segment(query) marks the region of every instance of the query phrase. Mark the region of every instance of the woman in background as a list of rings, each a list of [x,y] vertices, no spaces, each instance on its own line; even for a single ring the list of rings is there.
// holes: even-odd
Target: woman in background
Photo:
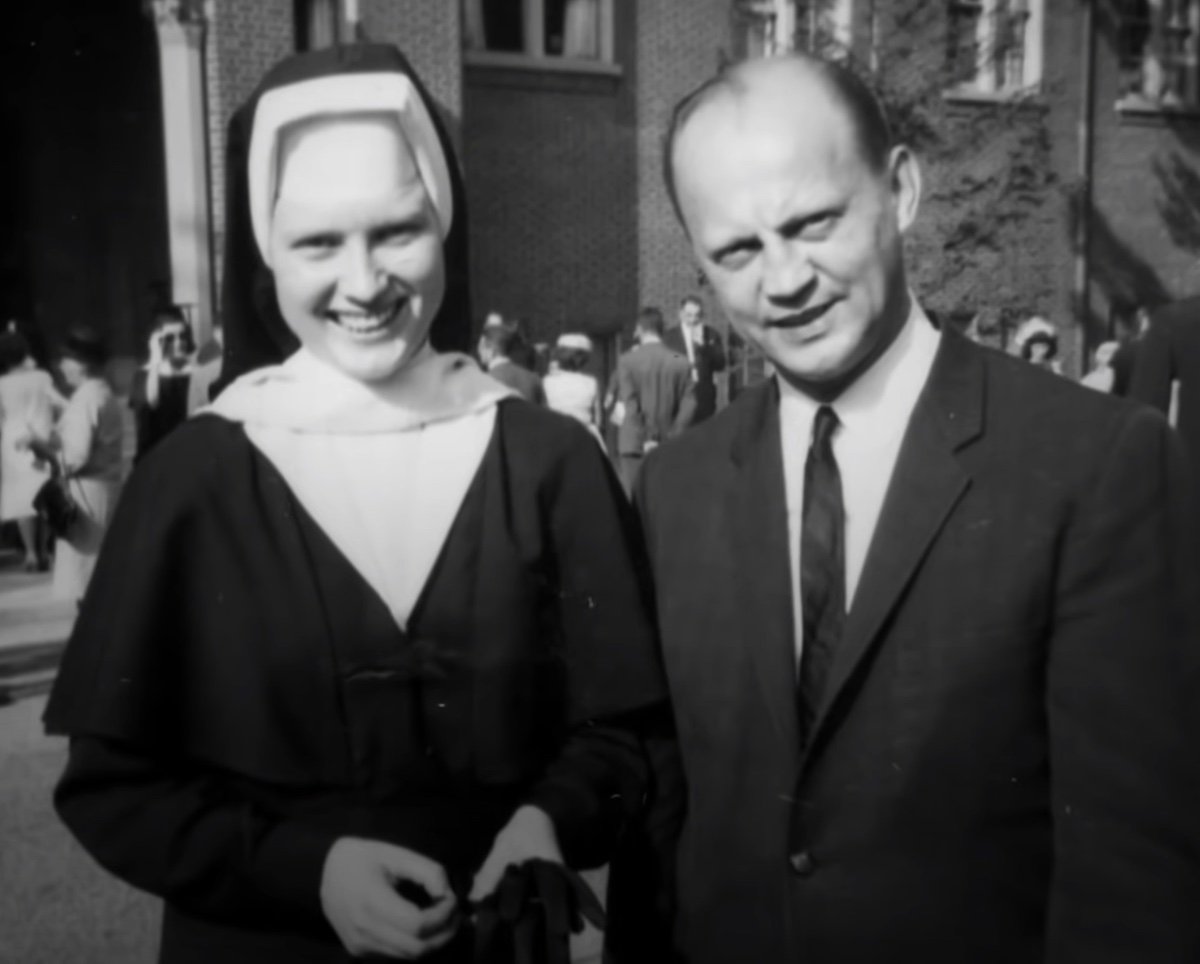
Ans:
[[[584,371],[591,358],[594,345],[588,336],[578,333],[565,333],[558,338],[554,349],[551,370],[543,379],[543,388],[549,408],[569,415],[584,424],[603,447],[603,441],[600,431],[601,396],[597,379]]]
[[[83,601],[124,476],[123,442],[124,422],[122,407],[104,374],[109,355],[103,337],[93,329],[81,327],[70,330],[61,345],[59,369],[71,393],[48,445],[33,442],[34,451],[53,463],[66,481],[68,493],[81,511],[70,533],[56,541],[52,591],[58,598]]]
[[[35,439],[48,440],[52,433],[56,413],[66,403],[55,389],[50,374],[37,367],[25,338],[14,329],[0,334],[0,521],[16,523],[24,551],[24,568],[26,572],[44,570],[49,563],[33,502],[35,495],[50,476],[49,466],[30,449],[30,443]]]

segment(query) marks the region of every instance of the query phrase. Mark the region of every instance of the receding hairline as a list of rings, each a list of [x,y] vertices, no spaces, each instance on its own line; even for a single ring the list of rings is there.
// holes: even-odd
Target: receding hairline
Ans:
[[[890,124],[883,104],[867,83],[855,72],[842,64],[805,54],[799,53],[739,63],[708,79],[682,98],[673,109],[664,139],[662,157],[664,182],[676,216],[683,223],[675,182],[674,154],[677,141],[691,119],[702,109],[723,96],[730,98],[737,104],[744,102],[760,88],[759,76],[775,72],[792,71],[796,82],[811,78],[851,123],[859,154],[873,171],[881,172],[886,168],[894,143]]]

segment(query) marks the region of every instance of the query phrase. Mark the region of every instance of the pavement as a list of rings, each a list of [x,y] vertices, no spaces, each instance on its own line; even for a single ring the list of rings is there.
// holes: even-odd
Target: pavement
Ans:
[[[73,625],[75,609],[73,602],[54,599],[49,573],[25,573],[20,566],[20,555],[14,552],[0,553],[0,707],[25,697],[46,692],[51,684],[60,654]]]

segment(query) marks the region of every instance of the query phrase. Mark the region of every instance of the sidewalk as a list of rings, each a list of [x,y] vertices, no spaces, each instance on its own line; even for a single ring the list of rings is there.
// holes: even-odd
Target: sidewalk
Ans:
[[[51,592],[51,576],[47,573],[28,574],[21,570],[19,554],[0,554],[0,706],[24,697],[47,691],[53,678],[63,646],[71,631],[75,614],[74,603],[53,599]]]

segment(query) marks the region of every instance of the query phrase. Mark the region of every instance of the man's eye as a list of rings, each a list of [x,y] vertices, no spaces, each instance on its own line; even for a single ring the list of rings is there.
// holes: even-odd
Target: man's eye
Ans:
[[[745,244],[727,248],[719,252],[714,260],[718,265],[727,270],[736,270],[751,262],[757,251],[757,245]]]

